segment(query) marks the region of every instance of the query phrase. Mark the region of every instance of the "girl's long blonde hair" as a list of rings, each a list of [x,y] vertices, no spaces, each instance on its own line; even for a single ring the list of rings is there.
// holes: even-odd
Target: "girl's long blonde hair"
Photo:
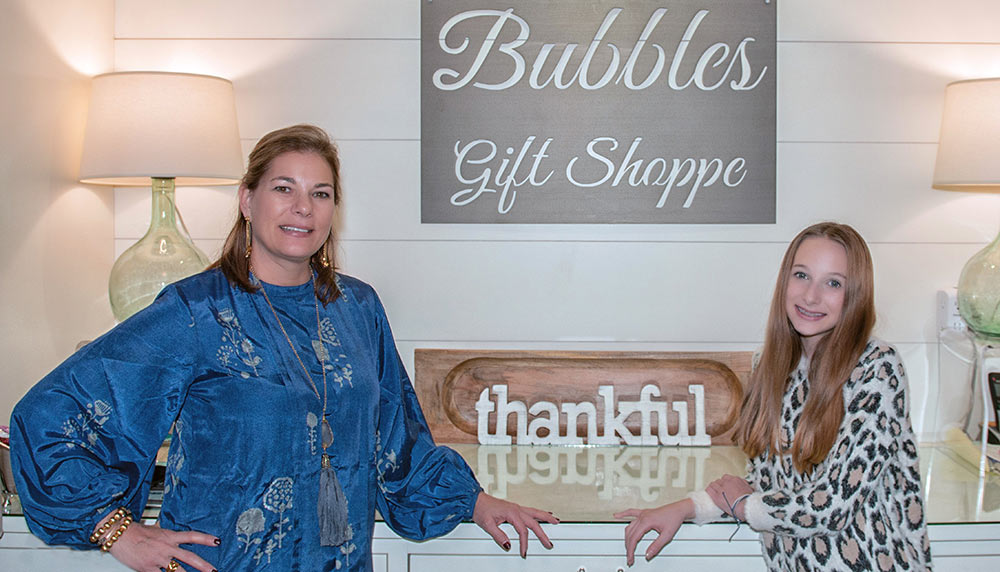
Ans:
[[[735,432],[735,440],[751,458],[766,452],[770,456],[786,453],[788,445],[780,442],[782,403],[788,379],[799,363],[803,350],[801,339],[788,318],[785,307],[787,287],[796,253],[804,240],[811,237],[825,237],[843,246],[847,254],[848,264],[843,308],[840,320],[833,329],[820,340],[809,363],[809,391],[790,449],[795,469],[806,474],[826,458],[834,443],[844,415],[843,388],[869,340],[875,321],[873,271],[871,254],[863,238],[851,226],[826,221],[806,228],[792,240],[783,258],[771,303],[763,350],[758,364],[751,374]]]

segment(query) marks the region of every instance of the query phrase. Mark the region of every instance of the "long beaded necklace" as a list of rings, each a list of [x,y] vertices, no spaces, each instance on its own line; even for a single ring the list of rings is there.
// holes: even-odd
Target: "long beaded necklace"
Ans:
[[[347,524],[347,508],[346,499],[341,486],[331,466],[327,450],[334,440],[333,431],[328,421],[327,406],[328,399],[325,351],[318,351],[317,356],[321,365],[324,392],[321,398],[312,376],[306,367],[268,296],[263,283],[258,280],[259,288],[285,339],[296,358],[317,398],[322,404],[321,441],[322,448],[321,463],[320,488],[318,504],[318,513],[320,526],[321,546],[337,546],[350,539],[351,533]],[[315,282],[313,278],[313,293],[319,344],[323,342],[318,300],[315,294]],[[257,277],[251,265],[248,270]]]

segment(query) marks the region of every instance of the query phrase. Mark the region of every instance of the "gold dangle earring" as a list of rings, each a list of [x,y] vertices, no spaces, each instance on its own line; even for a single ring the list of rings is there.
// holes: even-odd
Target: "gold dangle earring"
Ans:
[[[244,252],[245,259],[249,259],[251,255],[252,247],[252,241],[251,222],[249,218],[244,218],[245,222],[245,254]]]
[[[329,248],[330,238],[332,235],[332,230],[328,238],[324,243],[321,251],[320,264],[325,268],[330,266]]]
[[[321,253],[321,261],[320,259],[321,264],[324,268],[330,266],[330,262],[328,252],[328,242],[325,242],[322,248]]]

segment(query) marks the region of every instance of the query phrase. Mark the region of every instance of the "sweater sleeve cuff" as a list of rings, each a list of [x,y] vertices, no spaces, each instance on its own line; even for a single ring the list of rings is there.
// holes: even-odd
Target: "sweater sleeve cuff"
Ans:
[[[716,521],[721,520],[724,515],[723,511],[716,505],[706,491],[693,491],[687,495],[693,502],[695,515],[692,522],[699,525]]]
[[[778,521],[770,515],[763,501],[763,493],[757,492],[751,494],[744,502],[744,518],[746,523],[755,530],[760,531],[764,531],[773,530]]]

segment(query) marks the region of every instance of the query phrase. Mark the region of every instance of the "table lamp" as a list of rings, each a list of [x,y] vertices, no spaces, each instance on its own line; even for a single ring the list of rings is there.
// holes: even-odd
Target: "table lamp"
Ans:
[[[93,81],[80,170],[80,182],[118,186],[152,187],[152,214],[149,228],[143,237],[119,256],[112,269],[109,284],[109,296],[115,319],[122,321],[149,304],[165,285],[203,270],[209,260],[176,225],[175,185],[232,185],[238,183],[243,169],[232,82],[221,78],[202,75],[158,72],[120,72],[96,76]]]
[[[978,192],[1000,192],[1000,78],[958,81],[946,86],[944,109],[932,187],[944,190]],[[1000,234],[991,243],[972,257],[963,267],[957,289],[959,312],[972,331],[980,337],[995,341],[1000,339]]]

